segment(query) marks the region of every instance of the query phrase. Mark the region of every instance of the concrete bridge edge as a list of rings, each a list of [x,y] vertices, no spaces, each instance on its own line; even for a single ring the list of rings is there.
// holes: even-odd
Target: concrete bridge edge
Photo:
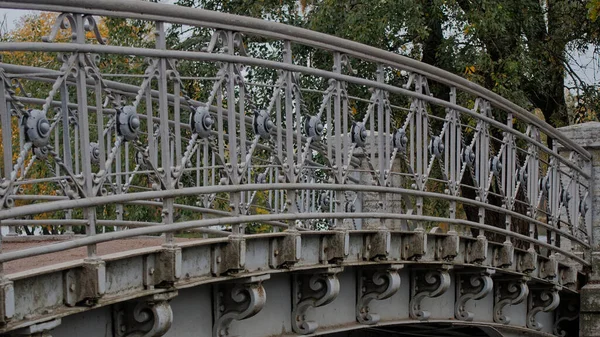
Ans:
[[[591,153],[591,167],[585,168],[591,174],[591,189],[592,205],[590,214],[592,218],[591,222],[592,252],[591,260],[592,262],[592,269],[586,284],[582,289],[580,293],[580,337],[600,337],[600,122],[589,122],[585,123],[563,127],[558,129],[567,137]]]

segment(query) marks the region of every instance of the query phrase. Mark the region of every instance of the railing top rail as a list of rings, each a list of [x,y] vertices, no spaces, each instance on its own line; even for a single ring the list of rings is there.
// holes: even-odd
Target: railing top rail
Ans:
[[[533,125],[568,149],[576,151],[587,160],[591,159],[590,153],[547,123],[541,120],[523,108],[493,92],[452,73],[407,57],[356,42],[309,30],[280,23],[247,17],[199,9],[131,0],[21,0],[0,2],[0,8],[7,8],[79,13],[160,21],[233,30],[273,38],[289,40],[306,45],[347,54],[358,58],[401,68],[424,75],[432,80],[455,87],[489,101],[493,105],[515,115],[524,121]]]

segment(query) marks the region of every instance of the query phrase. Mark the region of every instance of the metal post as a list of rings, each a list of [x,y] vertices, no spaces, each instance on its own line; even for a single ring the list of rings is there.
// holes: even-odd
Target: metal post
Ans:
[[[83,187],[86,197],[93,197],[93,182],[90,151],[90,137],[88,127],[89,123],[87,93],[87,79],[86,72],[84,68],[85,62],[85,54],[78,54],[79,70],[76,76],[77,107],[78,111],[79,135],[81,165],[83,178]],[[96,211],[95,207],[89,207],[85,209],[85,215],[87,219],[86,234],[90,236],[96,235]],[[78,14],[74,15],[76,22],[76,38],[75,43],[81,44],[85,44],[85,36],[83,15]],[[87,245],[88,259],[96,259],[96,244]]]
[[[159,101],[160,135],[160,143],[161,165],[163,172],[163,181],[167,189],[172,189],[172,161],[170,149],[170,142],[169,111],[167,93],[168,88],[167,79],[167,60],[161,57],[158,61],[158,89]],[[162,216],[164,224],[172,224],[174,219],[173,209],[173,198],[163,198]],[[156,49],[166,49],[166,40],[165,35],[164,22],[156,21]],[[174,245],[173,235],[172,231],[165,233],[165,245]]]

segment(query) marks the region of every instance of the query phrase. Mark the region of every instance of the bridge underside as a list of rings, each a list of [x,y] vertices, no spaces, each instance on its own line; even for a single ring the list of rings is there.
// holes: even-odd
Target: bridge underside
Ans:
[[[547,336],[577,330],[577,311],[573,304],[579,297],[573,288],[578,274],[566,265],[537,256],[530,268],[536,270],[525,277],[517,271],[526,266],[530,257],[526,251],[516,250],[512,268],[499,268],[493,264],[503,245],[492,243],[477,248],[477,239],[432,233],[420,236],[410,232],[379,231],[291,232],[285,232],[236,238],[196,240],[178,243],[178,247],[158,246],[102,256],[100,260],[82,260],[11,274],[15,311],[11,323],[3,329],[10,336],[32,335],[37,331],[46,331],[55,336],[119,337],[130,336],[170,336],[174,337],[311,335],[352,336],[397,331],[425,336],[468,335],[511,336]],[[435,254],[449,243],[455,241],[458,256],[452,264]],[[425,253],[418,262],[410,258],[410,247],[421,245]],[[544,275],[553,267],[562,287],[556,288]],[[476,263],[468,263],[474,255],[486,257]]]
[[[515,336],[522,336],[522,334],[508,331],[500,332],[503,330],[491,327],[482,327],[466,326],[459,323],[424,323],[412,324],[403,324],[362,328],[356,330],[339,332],[323,335],[326,337],[384,337],[395,336],[399,337],[428,336],[451,337],[492,337]]]
[[[54,336],[85,336],[89,337],[130,336],[134,332],[155,333],[162,325],[171,324],[165,336],[172,337],[196,337],[213,336],[213,329],[219,327],[232,336],[295,336],[291,322],[297,307],[292,290],[297,279],[308,280],[315,274],[296,273],[273,273],[261,282],[260,291],[252,292],[257,283],[239,283],[254,281],[250,279],[242,279],[231,283],[207,284],[179,290],[169,302],[172,313],[172,322],[165,321],[160,311],[153,311],[152,306],[160,302],[161,297],[151,297],[107,306],[62,318],[60,325],[50,332]],[[451,280],[448,291],[436,298],[424,297],[419,308],[431,314],[426,322],[411,318],[410,299],[412,276],[418,269],[408,268],[400,269],[398,273],[403,283],[395,294],[386,299],[372,301],[367,309],[371,315],[379,315],[380,321],[373,325],[357,323],[358,279],[370,270],[388,271],[391,265],[348,267],[334,276],[339,283],[339,293],[329,304],[314,308],[310,306],[297,317],[300,324],[317,328],[311,335],[332,337],[381,336],[542,336],[551,335],[554,328],[554,313],[538,313],[535,318],[542,328],[538,332],[525,328],[527,316],[527,303],[504,307],[504,315],[510,318],[510,324],[506,325],[495,323],[493,318],[494,296],[492,292],[479,300],[465,302],[465,309],[475,314],[474,322],[460,321],[455,318],[455,306],[461,293],[456,284],[456,278],[460,271],[450,271]],[[228,291],[235,291],[240,285],[250,292],[241,291],[240,303],[218,304],[218,296],[227,296]],[[222,325],[224,316],[236,319],[251,305],[264,305],[255,316]],[[323,269],[322,286],[336,285],[323,280],[328,277],[327,270]],[[561,324],[561,328],[571,330],[568,325]],[[264,304],[259,303],[264,295]]]

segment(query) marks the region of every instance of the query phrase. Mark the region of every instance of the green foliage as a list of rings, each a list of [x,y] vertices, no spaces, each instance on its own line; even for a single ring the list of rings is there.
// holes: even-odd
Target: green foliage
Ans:
[[[584,90],[590,84],[580,80],[568,64],[572,52],[584,50],[598,44],[600,25],[597,18],[600,5],[598,0],[589,1],[553,0],[541,2],[537,0],[509,0],[500,2],[493,0],[399,0],[365,1],[305,0],[298,4],[294,1],[252,1],[180,0],[177,4],[261,18],[298,26],[356,41],[415,58],[466,77],[530,110],[540,108],[546,120],[557,127],[569,123],[564,95],[565,76],[572,77],[580,95],[585,95],[585,102],[596,101],[597,83]],[[331,55],[296,46],[293,55],[300,65],[309,59],[314,67],[331,70]],[[357,76],[369,76],[375,70],[356,61],[352,64],[358,71]],[[432,84],[432,90],[443,98],[447,90]],[[200,34],[194,33],[193,43],[201,43]],[[263,58],[267,52],[264,48],[260,53]],[[390,81],[397,80],[392,74]],[[206,31],[203,37],[207,41]]]

